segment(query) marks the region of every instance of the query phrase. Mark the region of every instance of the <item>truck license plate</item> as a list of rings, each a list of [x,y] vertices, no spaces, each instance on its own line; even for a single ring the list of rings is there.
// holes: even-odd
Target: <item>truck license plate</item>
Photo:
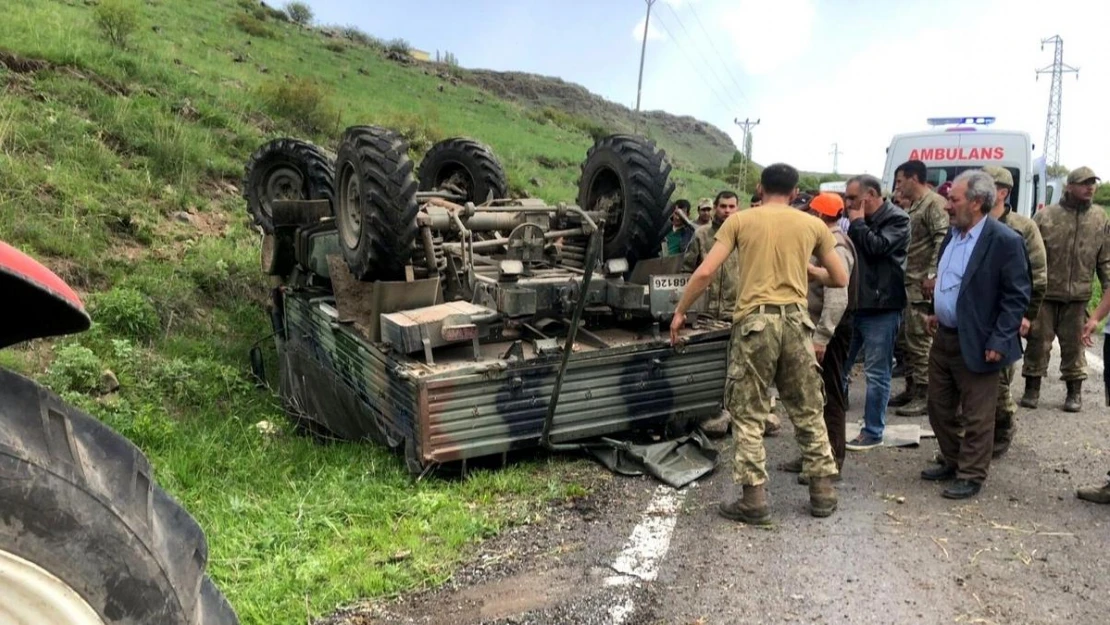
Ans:
[[[685,287],[689,279],[689,275],[659,275],[651,277],[651,289],[680,289]]]

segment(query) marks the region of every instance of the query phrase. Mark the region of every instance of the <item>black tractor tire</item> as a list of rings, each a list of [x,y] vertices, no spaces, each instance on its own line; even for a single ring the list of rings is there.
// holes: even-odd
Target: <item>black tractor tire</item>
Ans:
[[[248,210],[254,221],[267,235],[274,232],[271,202],[275,200],[323,200],[334,201],[334,155],[311,143],[291,138],[279,138],[264,144],[251,155],[246,166],[243,184],[243,193],[248,205]]]
[[[418,170],[419,191],[434,191],[446,183],[453,183],[464,191],[469,202],[479,205],[490,199],[504,199],[508,197],[508,184],[505,170],[488,145],[462,136],[441,141],[432,146],[425,155]]]
[[[416,219],[419,207],[416,201],[417,182],[413,175],[414,165],[407,155],[408,145],[398,133],[383,128],[368,126],[357,126],[346,129],[341,139],[336,164],[336,201],[333,206],[340,246],[348,266],[356,279],[363,281],[404,279],[405,267],[409,262],[418,230]]]
[[[606,211],[607,219],[603,233],[603,258],[627,258],[631,267],[639,260],[657,257],[668,220],[667,208],[675,186],[669,179],[671,168],[665,153],[657,148],[654,142],[637,136],[616,134],[600,139],[591,147],[583,164],[577,200],[578,206],[588,211]]]
[[[104,622],[114,625],[233,625],[239,622],[235,612],[205,573],[209,553],[205,536],[199,525],[178,503],[154,483],[151,464],[137,447],[96,419],[64,403],[59,397],[32,381],[7,370],[0,370],[0,557],[15,556],[48,572],[77,593]],[[5,606],[0,605],[0,622],[7,622]],[[13,581],[0,575],[0,586]]]

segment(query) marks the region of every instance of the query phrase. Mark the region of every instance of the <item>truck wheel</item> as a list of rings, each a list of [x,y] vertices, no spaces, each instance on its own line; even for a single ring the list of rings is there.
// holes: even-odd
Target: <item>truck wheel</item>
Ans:
[[[640,259],[657,257],[660,251],[660,244],[667,220],[666,209],[675,186],[668,178],[671,168],[663,151],[657,149],[654,143],[643,138],[627,135],[611,135],[597,141],[590,149],[582,166],[577,203],[584,210],[605,212],[607,216],[603,236],[603,258],[628,258],[631,267]]]
[[[484,203],[491,194],[494,199],[508,198],[508,185],[504,169],[489,147],[474,140],[460,137],[447,139],[437,143],[429,149],[420,165],[418,175],[420,191],[432,191],[448,185],[457,187],[465,193],[468,201],[478,205]]]
[[[407,155],[408,145],[399,134],[383,128],[368,126],[357,126],[346,129],[342,137],[337,158],[337,200],[334,207],[341,251],[353,275],[363,281],[404,279],[404,268],[409,262],[418,229],[416,218],[419,209],[415,197],[417,186],[413,173],[413,164]]]
[[[147,459],[134,445],[97,420],[63,403],[60,398],[27,378],[0,369],[0,623],[52,623],[132,625],[155,623],[171,625],[231,625],[239,623],[235,612],[205,574],[208,552],[204,532],[183,508],[153,482],[153,472]]]
[[[264,144],[252,154],[246,166],[243,187],[248,209],[255,223],[267,234],[274,232],[271,202],[275,200],[334,200],[334,155],[311,143],[291,138],[280,138]]]

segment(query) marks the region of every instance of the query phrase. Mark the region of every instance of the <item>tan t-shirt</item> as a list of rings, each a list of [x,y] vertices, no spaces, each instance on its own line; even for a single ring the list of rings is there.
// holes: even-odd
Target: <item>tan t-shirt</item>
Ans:
[[[835,247],[836,241],[826,225],[819,219],[802,211],[783,204],[769,204],[737,212],[728,218],[717,232],[716,241],[726,246],[730,252],[735,248],[739,255],[739,292],[733,320],[738,321],[761,304],[798,304],[805,310],[807,303],[809,261],[811,256],[821,257]]]

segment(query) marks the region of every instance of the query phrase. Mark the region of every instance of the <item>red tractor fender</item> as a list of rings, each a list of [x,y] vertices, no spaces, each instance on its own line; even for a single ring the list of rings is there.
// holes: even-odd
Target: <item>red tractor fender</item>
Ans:
[[[76,333],[89,329],[91,320],[78,295],[58,276],[28,255],[0,240],[0,348],[31,339]]]

